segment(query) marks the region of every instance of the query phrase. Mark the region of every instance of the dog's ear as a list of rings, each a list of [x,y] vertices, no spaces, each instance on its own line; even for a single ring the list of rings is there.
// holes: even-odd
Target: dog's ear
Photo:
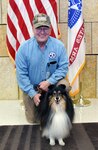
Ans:
[[[72,88],[71,86],[66,86],[65,84],[61,84],[57,86],[65,90],[69,93]]]
[[[66,85],[62,84],[58,85],[59,88],[60,86],[60,88],[65,90],[66,89]]]
[[[55,86],[56,85],[51,85],[47,88],[50,90],[52,90]]]

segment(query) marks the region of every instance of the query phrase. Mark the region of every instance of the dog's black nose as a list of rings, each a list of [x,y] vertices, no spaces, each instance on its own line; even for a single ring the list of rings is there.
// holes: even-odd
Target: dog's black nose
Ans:
[[[59,97],[56,97],[56,103],[59,103]]]

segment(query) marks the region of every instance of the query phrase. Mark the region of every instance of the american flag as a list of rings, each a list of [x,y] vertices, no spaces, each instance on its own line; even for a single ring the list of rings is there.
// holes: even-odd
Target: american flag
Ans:
[[[84,31],[84,25],[82,11],[82,0],[67,0],[69,1],[68,16],[68,47],[69,63],[69,67],[68,78],[70,83],[72,87],[72,89],[70,93],[73,97],[74,96],[79,92],[79,75],[84,66],[85,62],[85,48]]]
[[[32,25],[32,21],[34,16],[39,13],[44,13],[50,16],[50,17],[52,28],[51,36],[52,36],[57,38],[59,34],[58,25],[57,6],[57,0],[9,0],[8,8],[7,19],[7,32],[6,39],[8,50],[8,52],[12,59],[15,60],[15,55],[18,49],[18,48],[22,42],[28,39],[33,36]]]

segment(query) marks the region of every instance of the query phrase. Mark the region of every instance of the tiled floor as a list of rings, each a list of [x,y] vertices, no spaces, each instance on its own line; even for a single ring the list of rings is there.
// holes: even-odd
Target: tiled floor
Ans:
[[[0,100],[0,125],[24,125],[29,124],[26,119],[25,116],[24,108],[22,104],[22,101],[18,100]],[[76,107],[75,105],[75,116],[74,123],[81,123],[94,122],[98,122],[98,99],[90,99],[91,103],[91,105],[86,107]]]

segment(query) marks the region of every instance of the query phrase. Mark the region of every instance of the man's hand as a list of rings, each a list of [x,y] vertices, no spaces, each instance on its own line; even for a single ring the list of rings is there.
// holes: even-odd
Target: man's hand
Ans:
[[[48,81],[44,81],[40,82],[38,89],[39,87],[41,90],[48,91],[48,88],[50,84]],[[38,106],[40,102],[40,98],[41,94],[39,93],[37,94],[33,97],[33,98],[35,105]]]
[[[50,84],[48,81],[42,81],[41,83],[40,81],[39,88],[45,91],[48,91],[48,86],[49,88]]]
[[[35,105],[38,106],[40,102],[40,98],[41,94],[39,93],[37,94],[33,97],[33,98]]]

